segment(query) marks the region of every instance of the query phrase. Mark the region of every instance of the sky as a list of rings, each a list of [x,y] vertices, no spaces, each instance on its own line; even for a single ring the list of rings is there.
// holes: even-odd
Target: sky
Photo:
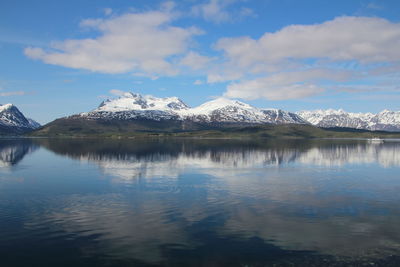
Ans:
[[[57,118],[91,110],[97,107],[103,99],[117,97],[121,91],[152,95],[160,97],[177,96],[190,106],[195,106],[221,96],[240,100],[260,108],[278,108],[290,111],[341,108],[350,112],[379,112],[385,109],[400,111],[400,0],[208,0],[202,1],[186,0],[176,1],[126,0],[66,1],[40,0],[2,0],[0,4],[0,104],[13,103],[26,115],[44,124]]]

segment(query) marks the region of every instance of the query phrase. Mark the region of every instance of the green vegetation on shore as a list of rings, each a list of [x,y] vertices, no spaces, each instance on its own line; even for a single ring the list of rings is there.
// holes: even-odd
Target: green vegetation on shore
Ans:
[[[172,121],[155,122],[143,121],[111,121],[87,120],[65,118],[56,120],[29,134],[29,136],[44,137],[182,137],[205,138],[370,138],[374,137],[387,138],[400,138],[400,133],[377,131],[372,131],[343,128],[319,128],[314,126],[301,124],[261,125],[257,125],[237,127],[229,127],[197,125],[192,124],[186,125],[180,122]]]

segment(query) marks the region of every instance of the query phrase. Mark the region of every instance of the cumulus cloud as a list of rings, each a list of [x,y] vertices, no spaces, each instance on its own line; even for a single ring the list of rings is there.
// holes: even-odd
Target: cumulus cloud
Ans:
[[[200,80],[196,80],[192,83],[195,85],[202,85],[203,83],[204,82]]]
[[[239,0],[209,0],[207,2],[193,6],[192,9],[192,15],[204,18],[204,20],[216,23],[228,22],[233,20],[233,18],[239,18],[247,17],[256,15],[252,9],[246,7],[242,7],[235,12],[228,11],[229,6],[233,5],[235,3]]]
[[[400,25],[381,18],[371,17],[346,17],[337,18],[320,24],[308,25],[291,25],[273,33],[266,33],[258,39],[248,37],[222,38],[215,43],[215,48],[223,52],[226,63],[223,71],[209,73],[208,82],[217,82],[233,80],[227,75],[229,68],[231,73],[241,73],[235,82],[228,86],[225,95],[231,97],[237,97],[250,99],[263,98],[278,100],[305,97],[321,93],[324,89],[327,83],[345,82],[357,79],[362,79],[381,63],[396,65],[400,60]],[[343,67],[349,62],[354,62],[358,67],[350,71]],[[254,75],[258,78],[244,79]]]
[[[250,99],[265,98],[272,100],[296,99],[306,97],[321,93],[325,90],[322,87],[318,85],[318,80],[329,79],[336,81],[346,81],[351,75],[350,73],[346,72],[318,69],[310,69],[312,70],[293,72],[285,72],[276,74],[266,77],[258,78],[239,82],[228,85],[225,96],[236,98]]]
[[[191,51],[181,59],[180,64],[183,65],[187,66],[193,69],[194,70],[198,70],[203,68],[207,66],[212,60],[212,58],[198,54],[198,53]]]
[[[393,23],[381,18],[359,17],[340,17],[333,20],[325,22],[321,24],[307,25],[294,25],[288,26],[277,32],[273,33],[265,33],[262,37],[257,40],[249,37],[233,38],[222,38],[217,42],[216,48],[222,50],[232,60],[245,67],[259,62],[272,62],[290,58],[298,59],[313,58],[323,58],[336,61],[343,60],[355,60],[366,63],[369,62],[396,61],[400,60],[400,51],[398,48],[400,44],[400,23]]]
[[[67,67],[105,73],[116,73],[139,72],[148,75],[174,75],[178,73],[177,69],[170,61],[171,57],[182,55],[186,52],[192,36],[200,33],[199,29],[178,27],[170,25],[174,18],[171,12],[165,11],[151,11],[142,13],[130,13],[107,19],[88,19],[81,22],[80,26],[99,31],[99,36],[95,38],[75,39],[52,43],[50,51],[35,47],[27,47],[24,54],[33,59],[41,60],[46,63]]]
[[[240,79],[243,75],[243,73],[232,71],[227,70],[227,72],[221,73],[213,72],[215,73],[209,73],[207,76],[207,83],[213,84],[211,83],[217,83]]]
[[[292,84],[286,85],[272,86],[267,83],[267,79],[256,79],[254,80],[241,82],[239,83],[234,83],[228,86],[225,95],[227,97],[249,99],[265,98],[271,100],[279,100],[296,99],[314,95],[323,92],[323,88],[319,87],[314,84]]]

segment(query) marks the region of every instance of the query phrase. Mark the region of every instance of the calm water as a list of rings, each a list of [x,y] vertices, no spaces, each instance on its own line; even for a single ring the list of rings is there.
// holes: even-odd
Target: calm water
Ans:
[[[59,140],[55,139],[17,140],[1,139],[0,144],[0,266],[159,266],[321,266],[345,266],[349,265],[400,266],[400,142],[386,142],[382,144],[371,144],[365,141],[294,141],[164,140]]]

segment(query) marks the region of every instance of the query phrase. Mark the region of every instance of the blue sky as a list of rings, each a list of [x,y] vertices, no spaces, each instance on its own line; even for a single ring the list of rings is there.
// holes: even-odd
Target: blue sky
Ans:
[[[375,1],[359,0],[327,1],[269,0],[143,1],[100,0],[96,1],[5,0],[0,2],[0,103],[14,103],[28,116],[45,123],[60,117],[93,109],[106,97],[117,97],[111,92],[130,91],[158,96],[178,96],[189,105],[195,106],[218,96],[237,98],[259,107],[273,107],[293,111],[314,109],[341,108],[353,112],[378,112],[384,109],[400,110],[400,1]]]

